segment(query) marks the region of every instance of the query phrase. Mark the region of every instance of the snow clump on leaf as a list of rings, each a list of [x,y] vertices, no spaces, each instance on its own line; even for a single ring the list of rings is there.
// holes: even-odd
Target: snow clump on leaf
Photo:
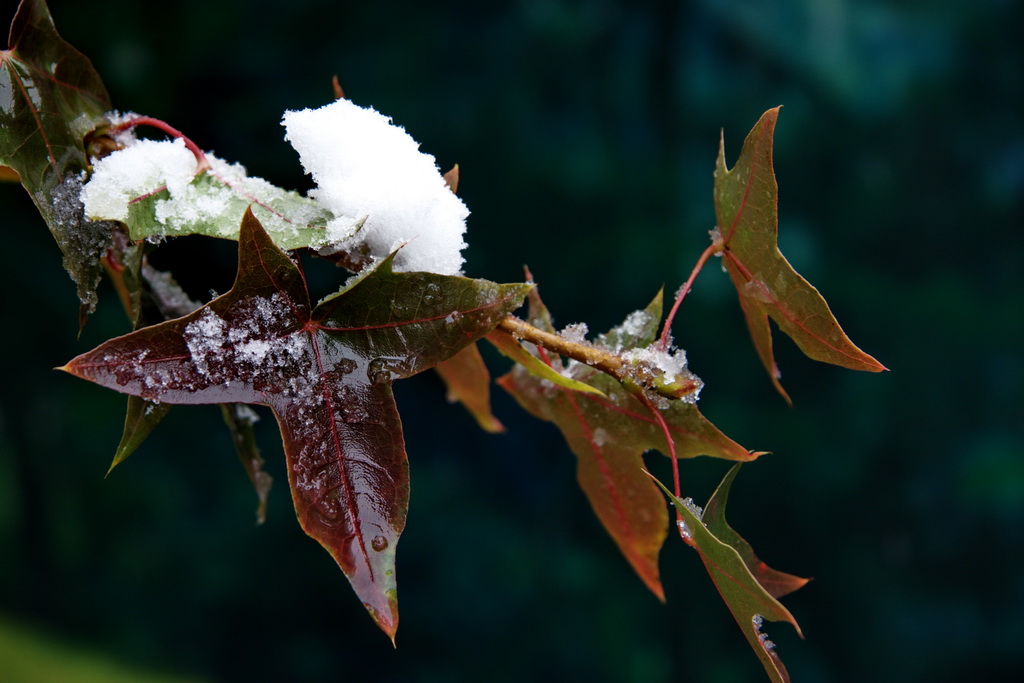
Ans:
[[[96,162],[90,180],[83,188],[81,197],[88,217],[100,219],[125,221],[128,217],[130,204],[139,197],[165,186],[172,197],[184,195],[195,175],[197,164],[195,156],[187,149],[181,138],[170,141],[140,140]]]
[[[463,202],[449,190],[432,156],[419,151],[419,144],[402,128],[392,124],[391,119],[370,108],[362,108],[345,99],[339,99],[316,110],[286,111],[282,123],[286,129],[285,137],[298,151],[301,163],[318,185],[309,195],[337,217],[327,224],[328,250],[351,250],[364,245],[374,257],[383,258],[399,247],[394,266],[396,271],[426,271],[449,275],[462,274],[465,220],[470,213]]]

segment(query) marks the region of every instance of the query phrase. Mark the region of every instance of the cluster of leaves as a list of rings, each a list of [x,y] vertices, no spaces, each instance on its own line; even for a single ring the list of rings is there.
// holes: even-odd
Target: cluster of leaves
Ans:
[[[23,0],[13,21],[8,49],[0,52],[0,160],[5,178],[21,181],[56,239],[81,300],[81,325],[96,305],[96,284],[107,272],[135,329],[69,361],[62,370],[129,395],[124,435],[111,468],[130,456],[174,404],[220,404],[239,456],[258,494],[261,521],[270,484],[253,436],[250,404],[269,406],[278,420],[287,460],[289,485],[300,526],[332,554],[377,625],[393,639],[398,623],[394,553],[409,509],[409,471],[401,424],[391,383],[432,367],[487,431],[503,429],[489,408],[489,375],[474,342],[484,338],[515,362],[513,369],[497,381],[530,414],[557,424],[578,460],[578,479],[596,514],[637,574],[659,599],[664,599],[657,558],[671,528],[665,495],[674,507],[679,534],[698,554],[772,681],[789,677],[761,627],[763,620],[797,622],[777,599],[807,582],[767,567],[724,519],[726,499],[740,464],[730,470],[703,510],[681,495],[677,459],[706,455],[742,463],[760,457],[727,437],[701,415],[694,401],[701,386],[671,346],[670,323],[702,266],[712,256],[721,256],[738,293],[756,349],[776,388],[785,397],[773,357],[769,317],[811,358],[860,370],[885,369],[848,340],[817,291],[796,273],[777,249],[777,191],[772,164],[772,140],[779,109],[768,110],[749,134],[735,167],[727,169],[722,141],[713,188],[718,227],[662,324],[662,294],[595,341],[557,330],[535,287],[392,269],[392,257],[366,266],[356,253],[336,260],[355,272],[341,289],[314,306],[298,258],[315,246],[325,217],[304,197],[275,188],[240,184],[216,174],[197,149],[196,185],[202,191],[235,193],[220,217],[187,226],[183,232],[238,239],[238,270],[232,290],[201,306],[187,297],[171,276],[149,265],[150,238],[162,231],[152,207],[162,188],[137,198],[127,221],[87,221],[79,194],[93,160],[116,148],[106,91],[88,59],[61,39],[42,0]],[[670,490],[645,473],[642,455],[656,449],[671,458],[674,481]],[[526,298],[530,301],[526,321],[509,316]]]

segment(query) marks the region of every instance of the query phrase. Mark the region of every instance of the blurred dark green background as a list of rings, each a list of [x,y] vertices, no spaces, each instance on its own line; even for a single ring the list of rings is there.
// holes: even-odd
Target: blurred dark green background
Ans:
[[[446,168],[458,161],[470,220],[467,274],[513,282],[528,263],[560,325],[585,320],[598,332],[686,278],[714,223],[711,174],[722,127],[731,164],[746,133],[765,109],[784,103],[776,138],[782,250],[822,292],[853,340],[892,369],[879,376],[814,364],[779,337],[778,358],[795,409],[777,398],[757,361],[726,276],[708,267],[677,321],[676,336],[705,382],[702,412],[743,445],[774,453],[743,469],[730,504],[730,520],[769,564],[816,580],[784,601],[804,627],[806,643],[778,623],[768,629],[796,681],[1010,681],[1024,678],[1024,374],[1022,210],[1024,206],[1024,10],[1009,0],[886,3],[839,0],[655,2],[327,2],[53,0],[51,7],[61,34],[92,58],[119,108],[163,118],[207,148],[284,187],[310,187],[278,124],[282,110],[326,104],[335,73],[351,99],[392,115]],[[123,398],[50,369],[127,327],[110,289],[80,338],[76,338],[76,300],[55,245],[20,187],[3,186],[3,371],[0,423],[0,680],[360,681],[757,681],[764,675],[692,551],[671,541],[661,555],[668,605],[647,594],[593,517],[574,482],[574,460],[551,425],[535,423],[500,393],[494,400],[508,435],[482,435],[431,374],[397,384],[413,471],[412,510],[399,555],[402,620],[396,651],[373,626],[328,555],[301,533],[292,512],[276,429],[267,411],[257,429],[275,482],[267,524],[253,527],[254,498],[215,409],[177,408],[138,454],[103,480],[121,429]],[[234,245],[185,239],[173,248],[221,292],[231,285]],[[728,466],[711,460],[684,463],[684,494],[704,501]]]

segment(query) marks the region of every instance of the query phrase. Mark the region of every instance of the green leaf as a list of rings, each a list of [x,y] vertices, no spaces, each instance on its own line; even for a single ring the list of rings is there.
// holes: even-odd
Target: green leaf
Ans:
[[[145,400],[136,396],[129,396],[128,400],[122,437],[115,451],[114,457],[108,469],[107,475],[134,453],[170,411],[170,405]]]
[[[160,322],[188,314],[200,307],[199,303],[190,299],[170,274],[157,271],[146,262],[144,245],[129,244],[119,224],[115,232],[111,251],[106,260],[108,274],[118,293],[125,311],[136,330]],[[170,411],[171,405],[146,400],[136,396],[129,396],[122,437],[108,470],[108,474],[137,450]]]
[[[389,257],[313,308],[301,270],[270,238],[250,211],[245,213],[240,231],[238,275],[231,290],[193,313],[109,341],[69,362],[62,370],[121,392],[170,404],[245,403],[267,405],[274,411],[282,434],[293,501],[302,528],[332,554],[376,623],[393,639],[398,623],[395,549],[406,520],[409,492],[409,474],[401,423],[392,392],[392,381],[423,371],[448,358],[489,331],[520,304],[530,285],[507,285],[429,273],[394,273]]]
[[[247,176],[240,166],[228,164],[207,154],[212,167],[197,175],[179,196],[174,197],[160,185],[146,189],[137,197],[128,199],[128,215],[124,220],[132,240],[138,241],[151,238],[198,235],[237,240],[242,217],[250,207],[276,245],[285,250],[307,247],[317,248],[327,243],[325,225],[334,216],[314,201],[292,191],[286,191],[258,178]],[[111,218],[107,216],[91,216],[97,219]]]
[[[577,459],[577,478],[599,519],[644,583],[660,599],[664,598],[658,570],[658,555],[667,533],[668,519],[664,502],[653,483],[643,473],[643,452],[654,449],[669,452],[661,426],[641,400],[612,377],[574,361],[565,367],[558,357],[550,359],[563,374],[601,390],[605,396],[571,391],[536,377],[519,365],[497,381],[525,410],[539,418],[557,425]],[[669,428],[679,457],[688,458],[704,455],[742,461],[755,459],[761,453],[751,453],[716,429],[691,402],[662,400],[661,413]],[[597,343],[616,351],[629,347],[645,347],[654,340],[662,308],[661,292],[645,309],[629,315],[624,323],[598,338]],[[550,316],[535,291],[530,294],[530,319],[550,327]]]
[[[745,139],[739,158],[731,170],[726,168],[723,132],[715,173],[714,194],[718,230],[724,247],[724,264],[736,288],[754,345],[777,390],[789,401],[789,397],[779,383],[780,374],[774,360],[769,317],[795,342],[804,354],[813,359],[853,369],[877,372],[887,369],[853,344],[841,328],[818,291],[795,271],[778,249],[777,240],[778,229],[777,218],[778,190],[772,163],[773,135],[779,111],[777,107],[766,112]]]
[[[445,383],[449,402],[461,402],[474,418],[482,429],[490,433],[500,433],[505,431],[504,427],[491,411],[490,400],[490,374],[479,351],[479,347],[475,343],[468,346],[450,358],[437,364],[435,369]]]
[[[77,286],[83,316],[95,308],[96,289],[102,270],[99,260],[110,240],[111,223],[85,221],[79,196],[80,186],[79,174],[88,167],[82,139],[102,121],[103,114],[111,108],[105,87],[89,60],[59,36],[43,0],[25,0],[19,7],[11,26],[8,49],[0,51],[0,163],[15,171],[45,220],[64,256],[64,265]]]
[[[802,638],[802,633],[795,619],[758,580],[750,570],[739,550],[713,533],[710,521],[706,527],[699,510],[690,499],[678,499],[662,483],[654,480],[673,504],[679,516],[678,526],[683,540],[696,549],[716,587],[772,681],[789,683],[789,676],[773,644],[761,629],[764,620],[776,622],[783,621],[790,623]],[[738,465],[730,472],[719,486],[708,505],[712,506],[716,498],[720,498],[722,510]],[[792,576],[795,581],[805,581]]]
[[[759,584],[774,598],[779,598],[795,591],[807,584],[809,580],[778,571],[769,567],[757,557],[749,543],[738,534],[725,520],[725,512],[727,500],[733,482],[741,467],[738,463],[729,470],[706,505],[702,519],[708,530],[719,540],[735,549]]]
[[[539,379],[548,381],[558,386],[574,391],[586,393],[591,393],[604,397],[604,393],[589,385],[566,376],[562,374],[526,349],[521,342],[502,330],[495,330],[487,335],[486,339],[504,355],[517,363],[531,374]]]

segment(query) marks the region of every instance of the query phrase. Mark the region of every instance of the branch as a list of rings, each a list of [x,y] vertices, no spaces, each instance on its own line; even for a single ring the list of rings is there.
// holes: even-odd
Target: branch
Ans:
[[[593,345],[571,341],[559,335],[539,329],[513,316],[507,316],[496,326],[518,340],[530,342],[549,351],[568,357],[602,371],[624,384],[629,389],[647,389],[670,399],[680,399],[698,390],[701,385],[697,380],[669,375],[650,364],[642,361],[627,361],[617,354]]]

